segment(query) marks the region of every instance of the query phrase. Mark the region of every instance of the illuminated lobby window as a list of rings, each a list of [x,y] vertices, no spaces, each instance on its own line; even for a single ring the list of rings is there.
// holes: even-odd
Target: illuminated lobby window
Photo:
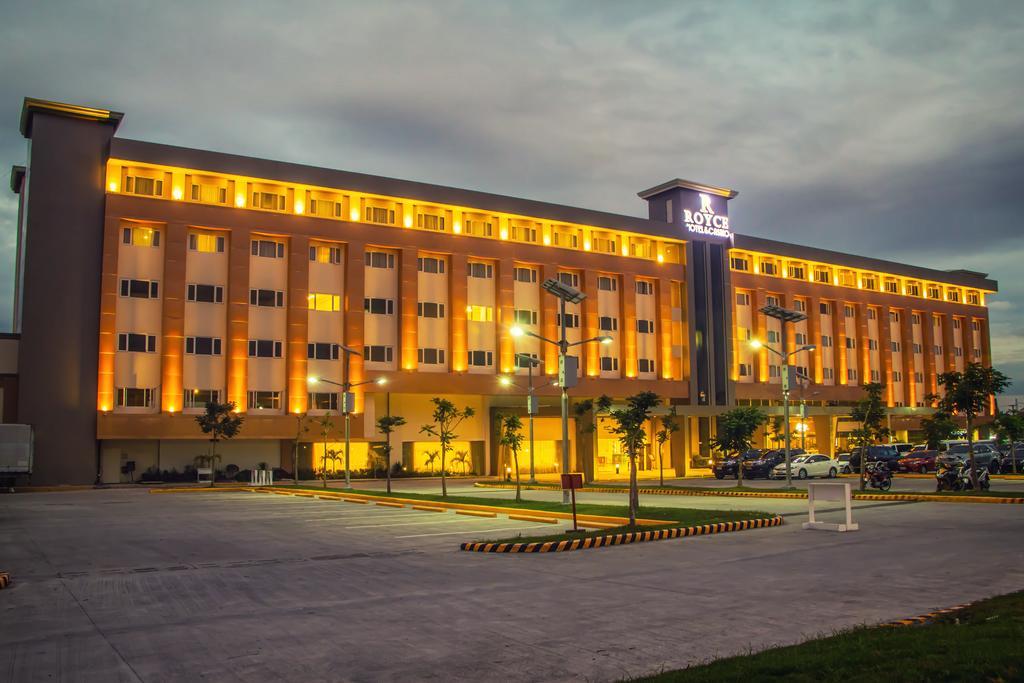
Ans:
[[[328,264],[341,264],[341,247],[317,246],[311,246],[309,249],[309,261]]]
[[[341,296],[336,294],[316,293],[312,293],[308,295],[308,309],[311,310],[326,312],[336,312],[341,310]]]
[[[159,247],[160,243],[160,231],[144,226],[131,226],[122,229],[122,240],[124,244],[128,244],[134,246],[155,247]]]
[[[225,249],[225,237],[221,235],[216,235],[205,233],[189,233],[189,250],[205,253],[222,253]]]

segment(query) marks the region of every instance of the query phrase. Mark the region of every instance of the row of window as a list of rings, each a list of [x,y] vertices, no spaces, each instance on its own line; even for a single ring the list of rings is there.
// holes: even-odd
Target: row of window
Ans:
[[[158,391],[152,388],[136,388],[118,387],[115,392],[117,407],[132,408],[155,408]],[[217,389],[197,389],[185,389],[183,393],[183,408],[187,410],[204,408],[207,403],[221,403],[222,391]],[[282,391],[247,391],[247,407],[251,410],[280,410]],[[308,397],[310,410],[338,410],[339,402],[339,394],[335,392],[309,392]]]

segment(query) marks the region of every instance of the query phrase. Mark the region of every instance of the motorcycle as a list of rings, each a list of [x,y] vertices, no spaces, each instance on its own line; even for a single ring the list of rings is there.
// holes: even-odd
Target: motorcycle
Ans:
[[[969,465],[965,463],[960,465],[944,465],[936,472],[937,484],[937,491],[947,490],[952,491],[965,491],[974,489]],[[978,468],[978,490],[986,491],[990,489],[990,483],[989,472],[987,468]]]
[[[876,462],[874,463],[869,463],[866,467],[867,483],[873,488],[879,489],[883,491],[887,491],[891,488],[892,482],[892,476],[887,466],[883,463]]]

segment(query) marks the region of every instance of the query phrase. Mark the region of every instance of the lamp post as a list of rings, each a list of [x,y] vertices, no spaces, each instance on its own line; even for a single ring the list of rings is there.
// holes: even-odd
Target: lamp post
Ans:
[[[530,454],[529,462],[530,474],[527,484],[536,484],[534,449],[534,416],[538,411],[538,404],[535,394],[535,389],[558,384],[557,380],[553,380],[536,388],[533,383],[533,368],[541,364],[541,361],[528,354],[518,352],[515,357],[520,368],[524,362],[528,370],[528,382],[526,388],[528,399],[527,403],[528,421],[528,434]],[[509,386],[522,389],[521,385],[517,384],[509,376],[500,376],[499,383],[503,386]]]
[[[587,297],[584,293],[554,278],[549,278],[540,285],[546,291],[559,299],[560,311],[560,336],[558,340],[553,340],[518,326],[511,327],[510,332],[513,337],[528,336],[556,346],[559,351],[559,368],[558,381],[561,391],[562,473],[568,473],[570,469],[568,418],[568,389],[578,384],[578,357],[568,355],[568,350],[572,347],[594,342],[611,343],[613,338],[605,335],[570,343],[566,337],[566,303],[579,304]],[[570,504],[570,490],[563,490],[563,504]]]
[[[786,309],[773,305],[767,305],[759,310],[767,316],[779,320],[781,324],[782,352],[761,343],[759,340],[753,340],[750,345],[756,349],[763,348],[777,355],[781,360],[781,379],[783,396],[786,478],[787,488],[791,487],[791,440],[789,396],[790,390],[790,383],[789,358],[803,351],[813,350],[816,345],[805,345],[792,351],[787,350],[786,324],[803,321],[807,317],[805,313]]]
[[[308,377],[308,383],[313,384],[320,382],[336,386],[342,389],[341,406],[345,421],[344,448],[345,480],[345,489],[351,489],[350,462],[350,416],[354,403],[354,395],[350,392],[353,388],[367,384],[374,383],[382,386],[387,383],[387,377],[379,377],[373,380],[366,380],[353,383],[348,380],[348,360],[349,354],[362,355],[357,351],[348,347],[341,346],[344,354],[343,367],[343,378],[341,383],[313,376]]]

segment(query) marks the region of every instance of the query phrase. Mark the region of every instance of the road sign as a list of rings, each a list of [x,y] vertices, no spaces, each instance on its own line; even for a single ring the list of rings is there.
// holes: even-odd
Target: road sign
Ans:
[[[573,490],[582,488],[583,484],[583,478],[582,473],[567,473],[561,475],[561,488],[564,490]]]

